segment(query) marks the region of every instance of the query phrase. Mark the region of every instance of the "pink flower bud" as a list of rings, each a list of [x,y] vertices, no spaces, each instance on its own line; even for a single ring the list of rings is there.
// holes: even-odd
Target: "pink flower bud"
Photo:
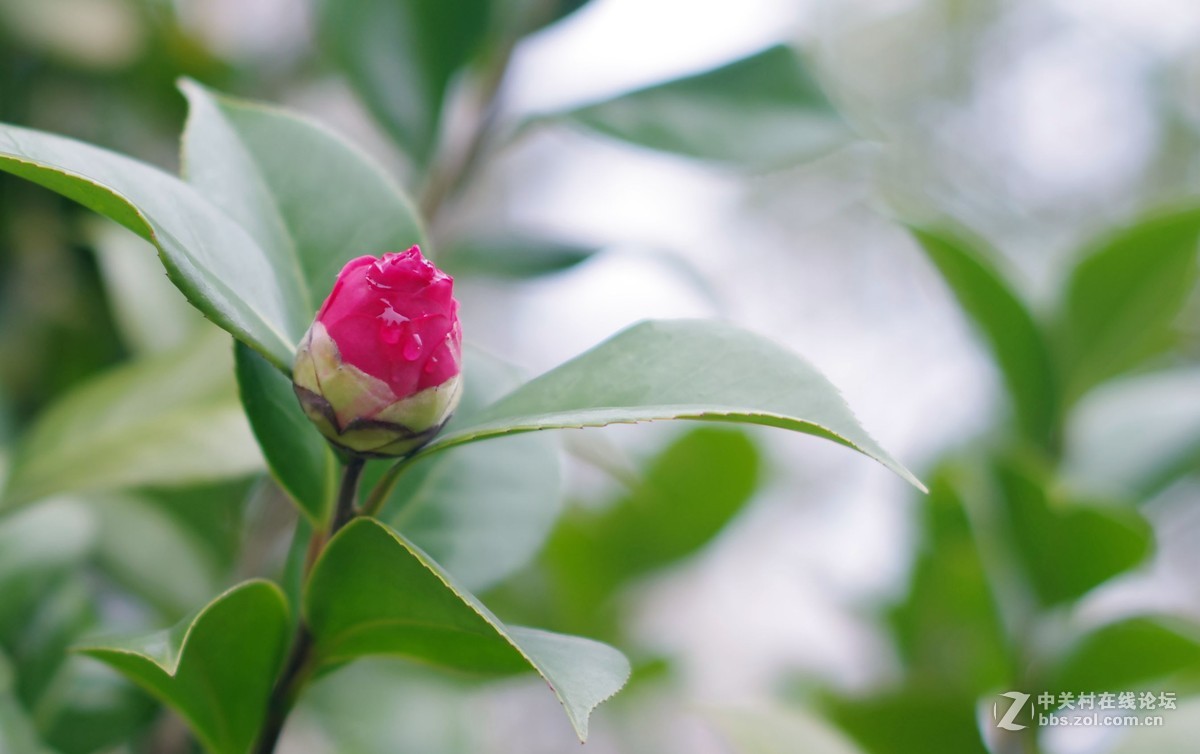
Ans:
[[[346,451],[369,456],[401,456],[411,453],[436,435],[458,404],[461,392],[461,331],[451,278],[424,258],[416,245],[405,252],[355,258],[342,269],[333,288],[299,346],[294,369],[294,389],[306,413],[326,438]]]

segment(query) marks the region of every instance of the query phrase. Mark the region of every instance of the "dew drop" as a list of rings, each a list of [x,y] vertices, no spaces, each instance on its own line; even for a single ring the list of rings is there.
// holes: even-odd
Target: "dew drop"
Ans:
[[[413,333],[403,346],[402,351],[403,358],[409,361],[415,360],[420,356],[422,344],[422,340],[419,334]]]

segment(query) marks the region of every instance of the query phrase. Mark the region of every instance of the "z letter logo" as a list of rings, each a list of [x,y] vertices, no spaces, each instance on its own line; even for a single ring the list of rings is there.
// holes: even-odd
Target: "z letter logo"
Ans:
[[[1000,716],[997,703],[993,703],[993,717],[998,728],[1010,731],[1018,731],[1026,728],[1027,726],[1013,722],[1031,695],[1015,691],[1010,691],[999,695],[1012,699],[1012,703],[1002,717]]]

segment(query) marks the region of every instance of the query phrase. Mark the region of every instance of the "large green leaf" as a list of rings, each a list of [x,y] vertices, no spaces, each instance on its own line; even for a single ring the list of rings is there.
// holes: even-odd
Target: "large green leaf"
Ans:
[[[1200,209],[1192,209],[1154,217],[1100,239],[1084,252],[1067,283],[1059,324],[1066,396],[1073,401],[1097,383],[1127,370],[1171,343],[1170,327],[1196,283],[1198,237],[1200,233]]]
[[[619,652],[599,642],[523,628],[506,628],[497,618],[414,545],[376,520],[361,518],[350,523],[333,538],[312,572],[304,600],[304,615],[313,635],[318,664],[330,667],[367,655],[399,655],[440,666],[481,674],[507,674],[535,669],[547,682],[558,697],[579,737],[585,740],[590,710],[618,691],[629,677],[629,664]]]
[[[319,29],[326,48],[373,114],[418,167],[426,165],[438,141],[443,106],[449,84],[457,72],[475,55],[487,32],[490,4],[487,0],[324,0]]]
[[[1076,599],[1111,578],[1136,566],[1146,558],[1152,546],[1152,532],[1147,522],[1134,511],[1122,508],[1093,506],[1061,499],[1050,490],[1037,475],[1015,463],[1003,463],[997,468],[998,480],[1019,559],[1036,595],[1044,604],[1052,605]]]
[[[238,343],[236,347],[236,373],[243,406],[273,477],[314,525],[320,527],[325,524],[331,511],[339,466],[330,447],[305,414],[295,396],[291,381],[250,348]]]
[[[66,491],[93,491],[145,485],[181,486],[201,481],[242,476],[262,468],[262,460],[236,398],[227,340],[214,332],[182,349],[136,361],[94,378],[48,409],[30,430],[15,457],[2,504],[9,507]]]
[[[1079,403],[1067,428],[1065,471],[1074,486],[1086,492],[1128,495],[1143,500],[1200,463],[1200,369],[1191,366],[1166,371],[1128,377],[1113,381],[1093,391]]]
[[[282,368],[290,365],[296,344],[313,316],[303,297],[290,260],[278,258],[258,244],[246,230],[184,182],[144,163],[89,145],[53,135],[0,124],[0,169],[40,184],[120,223],[156,246],[172,280],[194,305],[220,326],[250,344]]]
[[[246,754],[258,734],[265,714],[267,700],[286,651],[290,621],[284,597],[276,586],[266,581],[249,581],[227,591],[175,628],[138,639],[89,644],[77,650],[107,663],[156,695],[180,714],[212,754]]]
[[[448,431],[421,452],[428,453],[490,437],[545,429],[598,426],[668,419],[687,419],[740,422],[779,427],[830,439],[872,457],[919,488],[920,482],[876,443],[859,424],[835,388],[806,361],[767,339],[719,321],[678,320],[645,322],[625,330],[587,352],[515,390],[466,423]]]
[[[1200,627],[1176,618],[1140,616],[1121,620],[1103,626],[1081,637],[1069,648],[1058,656],[1045,672],[1040,687],[1051,690],[1118,692],[1141,687],[1186,673],[1200,678]]]
[[[333,286],[338,270],[353,257],[404,249],[423,240],[421,227],[411,204],[396,185],[362,153],[325,128],[280,109],[217,95],[188,80],[181,85],[189,103],[189,116],[184,135],[184,173],[188,183],[245,228],[272,257],[283,264],[274,273],[289,286],[297,286],[305,309],[304,328]]]
[[[937,689],[921,688],[899,688],[860,698],[844,698],[825,702],[826,713],[869,754],[927,754],[931,752],[953,752],[957,754],[989,754],[982,739],[977,721],[976,697]]]
[[[791,47],[776,46],[716,69],[630,93],[569,113],[570,119],[608,135],[646,147],[760,169],[779,167],[823,154],[852,140],[852,133],[808,70],[806,65]]]
[[[1056,383],[1050,356],[1042,329],[1021,298],[996,267],[980,242],[942,229],[913,228],[912,233],[935,265],[964,310],[984,336],[1007,385],[1018,423],[1025,436],[1038,443],[1046,443],[1053,438],[1057,415]]]

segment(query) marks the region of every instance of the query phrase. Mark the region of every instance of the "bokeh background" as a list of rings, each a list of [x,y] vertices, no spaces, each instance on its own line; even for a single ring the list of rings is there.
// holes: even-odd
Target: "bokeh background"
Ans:
[[[813,438],[723,428],[623,427],[563,435],[566,513],[539,557],[484,596],[503,618],[604,638],[625,650],[638,668],[631,686],[596,714],[589,753],[1192,752],[1200,706],[1187,700],[1200,674],[1200,513],[1194,476],[1200,445],[1195,209],[1200,181],[1200,9],[1192,0],[594,0],[487,56],[481,70],[452,79],[440,128],[448,163],[430,157],[402,102],[404,43],[452,49],[478,30],[455,12],[419,33],[396,27],[394,15],[343,12],[296,0],[0,0],[0,120],[78,137],[174,170],[185,106],[174,85],[179,76],[299,110],[349,136],[426,203],[435,251],[457,277],[467,340],[535,375],[644,317],[723,317],[786,344],[824,370],[877,439],[933,487],[927,498],[864,458]],[[286,551],[290,512],[260,477],[261,461],[249,443],[220,482],[53,498],[0,519],[0,752],[190,751],[173,720],[103,669],[61,652],[79,634],[113,626],[164,626],[242,574],[268,572]],[[21,445],[50,408],[122,363],[169,350],[205,326],[181,301],[142,242],[61,199],[4,175],[0,187],[0,459]],[[337,673],[312,690],[286,734],[283,752],[558,753],[578,746],[553,702],[532,681],[481,685],[395,662],[370,662]],[[1023,326],[939,262],[938,244],[965,248],[999,274],[1035,314],[1060,372],[1085,360],[1071,322],[1101,322],[1091,372],[1064,378],[1062,405],[1038,415],[990,344]],[[1160,728],[1048,728],[1001,735],[991,717],[999,691],[1060,691],[1155,691],[1179,696]],[[744,60],[776,62],[784,44],[806,72],[760,65],[748,84],[711,79],[628,98],[628,93]],[[148,579],[156,553],[131,542],[158,541],[180,573]],[[1080,269],[1112,247],[1126,262]]]

